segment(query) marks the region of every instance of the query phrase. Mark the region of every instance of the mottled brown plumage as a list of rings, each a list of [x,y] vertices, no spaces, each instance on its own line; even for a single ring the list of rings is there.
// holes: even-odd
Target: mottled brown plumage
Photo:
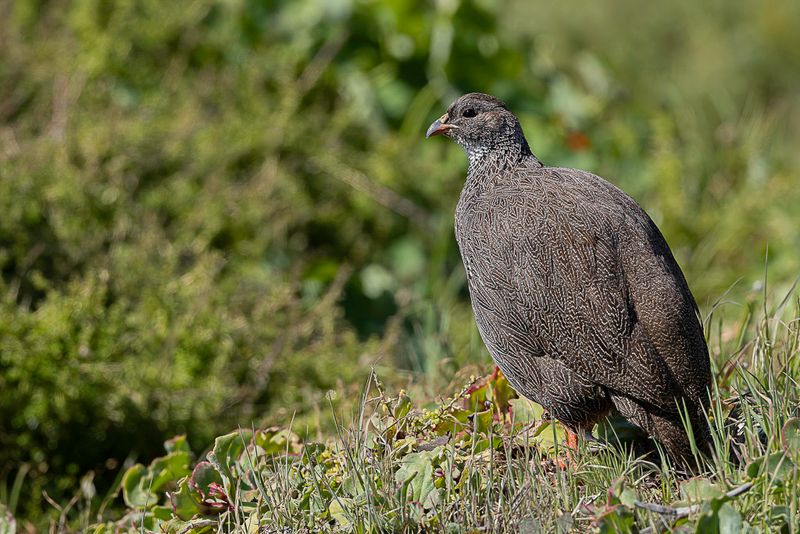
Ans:
[[[660,231],[636,202],[618,188],[598,176],[579,170],[544,166],[530,151],[517,119],[499,99],[474,92],[461,97],[428,129],[427,136],[445,134],[464,148],[469,158],[468,176],[457,206],[455,231],[467,275],[471,300],[479,330],[489,352],[517,391],[540,404],[572,430],[582,434],[614,409],[662,443],[673,457],[685,459],[690,455],[689,440],[679,417],[678,404],[685,404],[701,449],[708,447],[708,430],[703,411],[711,381],[708,353],[694,300],[683,275]]]

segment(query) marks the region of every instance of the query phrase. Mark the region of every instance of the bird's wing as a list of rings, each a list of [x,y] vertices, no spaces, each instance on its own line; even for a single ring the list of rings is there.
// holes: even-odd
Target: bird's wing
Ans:
[[[654,409],[674,413],[674,397],[681,395],[682,379],[675,373],[692,358],[680,340],[693,326],[686,326],[686,306],[695,323],[692,298],[663,238],[645,224],[651,220],[627,195],[598,178],[579,171],[560,171],[580,174],[561,176],[554,170],[547,171],[557,175],[558,187],[535,180],[528,183],[518,181],[506,189],[499,187],[483,200],[484,205],[462,230],[473,235],[461,245],[470,273],[470,291],[477,320],[488,347],[508,360],[545,356],[561,360],[569,369],[619,395],[629,397]]]

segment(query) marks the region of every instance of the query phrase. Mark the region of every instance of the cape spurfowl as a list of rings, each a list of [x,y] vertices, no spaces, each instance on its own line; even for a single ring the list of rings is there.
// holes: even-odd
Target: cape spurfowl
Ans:
[[[513,387],[521,394],[538,403],[571,431],[570,443],[615,409],[662,444],[673,458],[687,460],[691,457],[690,441],[680,413],[688,415],[699,450],[708,449],[709,433],[704,411],[711,382],[709,357],[695,301],[679,267],[657,226],[634,200],[606,180],[585,171],[544,166],[531,151],[517,119],[501,100],[485,94],[473,93],[461,97],[427,130],[426,137],[445,134],[464,148],[469,159],[468,175],[455,212],[455,232],[467,276],[471,302],[483,342]]]

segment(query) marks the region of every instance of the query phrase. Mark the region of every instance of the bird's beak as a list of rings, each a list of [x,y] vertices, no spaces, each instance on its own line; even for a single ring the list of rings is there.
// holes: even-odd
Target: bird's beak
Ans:
[[[447,124],[447,120],[449,119],[448,114],[444,114],[444,115],[432,123],[426,132],[426,138],[433,136],[444,134],[446,132],[451,129],[457,128],[457,126],[451,124]]]

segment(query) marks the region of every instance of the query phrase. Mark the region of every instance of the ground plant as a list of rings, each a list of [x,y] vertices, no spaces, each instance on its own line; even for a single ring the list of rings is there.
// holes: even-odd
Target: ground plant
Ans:
[[[405,390],[391,396],[374,372],[369,375],[352,418],[336,417],[336,434],[319,443],[292,425],[262,429],[242,428],[217,438],[207,451],[195,458],[182,435],[166,443],[166,454],[146,466],[136,463],[119,482],[129,512],[115,521],[92,525],[91,532],[421,532],[548,532],[558,530],[613,532],[794,532],[798,525],[800,497],[800,414],[796,384],[800,375],[798,314],[782,312],[790,296],[768,316],[754,309],[736,333],[718,347],[715,400],[709,418],[714,434],[714,455],[701,459],[702,468],[688,474],[657,451],[646,454],[637,453],[636,442],[642,438],[632,426],[617,418],[596,427],[595,433],[604,443],[583,442],[577,451],[565,451],[565,430],[555,421],[542,420],[542,407],[517,396],[499,371],[482,377],[470,377],[464,387],[449,398],[427,403],[415,402]]]

